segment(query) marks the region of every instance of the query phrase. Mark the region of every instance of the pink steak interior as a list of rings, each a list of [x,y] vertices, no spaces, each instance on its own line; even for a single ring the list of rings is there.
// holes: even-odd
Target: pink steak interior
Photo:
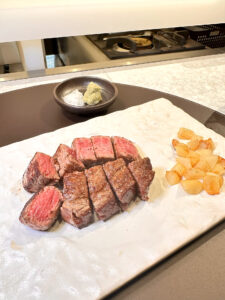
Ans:
[[[110,156],[114,157],[114,154],[110,137],[106,136],[94,136],[96,137],[92,137],[92,140],[95,151],[97,155],[102,156]]]
[[[27,214],[27,215],[31,217],[37,221],[44,221],[48,220],[51,214],[51,212],[56,209],[60,200],[60,192],[56,189],[53,187],[47,187],[34,198],[34,199],[27,208],[28,209]]]
[[[131,141],[128,140],[123,138],[117,137],[115,137],[114,140],[116,144],[116,146],[120,153],[121,152],[126,153],[131,155],[135,158],[139,156],[138,152],[136,148]]]
[[[96,159],[95,156],[92,144],[91,139],[87,138],[77,138],[74,143],[74,144],[78,158],[79,159],[86,159],[84,158],[88,157],[88,159],[92,159],[94,160]]]
[[[76,152],[71,148],[67,146],[68,147],[67,150],[68,154],[72,155],[76,160],[77,156],[76,158]]]
[[[54,165],[50,156],[43,153],[38,153],[37,155],[37,159],[41,173],[48,177],[54,177],[56,174],[56,170]]]

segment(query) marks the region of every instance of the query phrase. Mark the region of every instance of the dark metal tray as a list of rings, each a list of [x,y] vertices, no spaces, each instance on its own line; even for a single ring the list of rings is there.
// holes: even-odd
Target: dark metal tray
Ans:
[[[186,246],[159,264],[143,273],[110,295],[105,298],[110,299],[125,299],[134,300],[138,299],[147,300],[152,299],[156,300],[205,299],[225,299],[225,287],[224,283],[225,263],[225,257],[224,253],[225,245],[225,221],[212,229],[190,244]],[[56,84],[47,84],[18,90],[11,92],[0,94],[0,146],[2,146],[61,128],[76,123],[82,122],[88,119],[97,116],[79,116],[62,110],[56,103],[53,97],[53,90]],[[166,98],[196,119],[221,135],[225,136],[225,115],[203,106],[176,96],[149,89],[120,84],[116,84],[118,88],[119,92],[118,98],[110,108],[104,114],[123,109],[162,97]]]
[[[61,128],[66,126],[85,121],[97,115],[84,116],[73,114],[62,110],[56,103],[53,97],[53,90],[56,84],[47,84],[18,90],[1,94],[0,95],[0,146],[2,146]],[[179,97],[154,90],[139,87],[120,84],[116,84],[118,88],[118,98],[108,110],[102,114],[110,113],[119,110],[125,109],[131,106],[138,105],[162,97],[166,98],[208,127],[225,136],[225,116],[222,114],[206,107]]]

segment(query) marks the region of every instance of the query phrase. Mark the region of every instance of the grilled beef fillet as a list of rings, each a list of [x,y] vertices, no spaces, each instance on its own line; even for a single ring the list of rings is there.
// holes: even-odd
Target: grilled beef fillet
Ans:
[[[108,179],[119,201],[120,207],[124,210],[128,207],[129,203],[135,198],[136,194],[136,184],[129,170],[126,166],[125,161],[121,158],[114,161],[112,161],[108,162],[103,165],[103,168]]]
[[[114,152],[111,140],[112,139],[108,136],[92,136],[91,139],[93,146],[94,151],[97,159],[97,162],[100,164],[104,163],[108,161],[114,160],[115,158]]]
[[[120,211],[120,209],[118,205],[115,197],[107,180],[104,172],[102,166],[98,165],[100,166],[95,166],[89,169],[85,170],[85,173],[87,178],[90,196],[94,208],[97,215],[100,220],[106,220],[115,214]]]
[[[72,147],[75,151],[77,156],[77,159],[83,162],[83,163],[86,167],[90,167],[96,164],[97,162],[97,160],[94,151],[91,139],[89,138],[75,138],[72,143]]]
[[[70,173],[74,171],[80,171],[84,170],[84,166],[82,162],[77,160],[75,151],[71,148],[66,145],[62,144],[60,144],[56,152],[53,157],[54,163],[59,174],[60,178],[62,178],[66,173]]]
[[[24,189],[28,191],[29,192],[33,193],[37,192],[46,185],[52,185],[56,184],[59,180],[59,177],[56,170],[52,157],[43,153],[37,152],[36,153],[29,164],[23,176],[22,182]]]
[[[76,227],[81,228],[86,226],[93,221],[93,215],[92,210],[88,196],[88,188],[86,178],[84,172],[79,172],[75,171],[75,172],[65,175],[63,179],[64,184],[63,193],[63,198],[64,202],[61,208],[61,215],[64,221],[65,221]]]
[[[61,203],[62,199],[62,195],[60,191],[55,187],[51,186],[47,186],[42,189],[37,193],[32,196],[30,200],[26,203],[21,213],[19,218],[20,222],[34,229],[39,230],[48,230],[54,223],[58,217]]]
[[[136,147],[134,145],[131,141],[125,138],[116,136],[112,138],[116,158],[122,158],[128,163],[139,158],[140,157]]]
[[[136,160],[130,163],[129,163],[128,167],[130,170],[137,183],[138,190],[138,194],[141,199],[147,201],[148,199],[148,191],[151,183],[154,177],[155,173],[152,169],[152,166],[149,158],[145,158]]]

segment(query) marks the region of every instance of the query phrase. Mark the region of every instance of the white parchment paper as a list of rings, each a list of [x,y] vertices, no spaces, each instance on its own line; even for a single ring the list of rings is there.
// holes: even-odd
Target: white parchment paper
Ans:
[[[225,217],[225,191],[224,186],[220,195],[210,196],[204,192],[198,195],[189,195],[184,192],[179,184],[170,188],[165,181],[165,170],[170,168],[175,162],[175,155],[171,146],[171,139],[175,137],[180,127],[188,127],[204,137],[211,137],[216,143],[216,153],[225,156],[225,139],[200,123],[165,99],[160,99],[138,106],[134,107],[45,134],[0,148],[0,299],[98,299],[124,283],[202,233],[217,223]],[[36,151],[44,152],[52,156],[60,142],[70,145],[75,137],[98,135],[118,135],[123,136],[137,143],[144,153],[151,158],[156,175],[150,189],[151,201],[147,202],[137,201],[128,211],[115,216],[106,222],[99,221],[81,230],[75,228],[68,224],[57,222],[49,232],[41,232],[35,231],[21,224],[18,220],[19,215],[24,205],[31,195],[22,189],[21,180],[24,171]]]

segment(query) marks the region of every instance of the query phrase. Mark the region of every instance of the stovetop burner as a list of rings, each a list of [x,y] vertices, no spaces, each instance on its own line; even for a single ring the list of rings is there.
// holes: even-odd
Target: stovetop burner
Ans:
[[[93,35],[88,36],[89,39],[111,59],[116,59],[130,57],[135,57],[140,56],[183,51],[193,50],[200,49],[204,49],[205,46],[191,39],[190,38],[188,30],[181,28],[173,29],[150,30],[134,32],[118,33],[109,34]]]
[[[128,39],[132,42],[130,43],[126,41],[122,42],[118,42],[117,44],[118,48],[127,49],[125,50],[130,50],[132,49],[131,44],[135,44],[136,48],[135,46],[136,49],[151,48],[153,47],[152,42],[150,39],[142,37],[131,37]]]
[[[135,53],[142,49],[151,49],[153,46],[152,40],[151,40],[150,36],[146,37],[144,36],[140,36],[136,37],[128,35],[129,36],[126,36],[108,37],[104,38],[104,41],[106,41],[106,49],[112,49],[117,52],[123,52],[127,53],[132,52],[130,53]]]

